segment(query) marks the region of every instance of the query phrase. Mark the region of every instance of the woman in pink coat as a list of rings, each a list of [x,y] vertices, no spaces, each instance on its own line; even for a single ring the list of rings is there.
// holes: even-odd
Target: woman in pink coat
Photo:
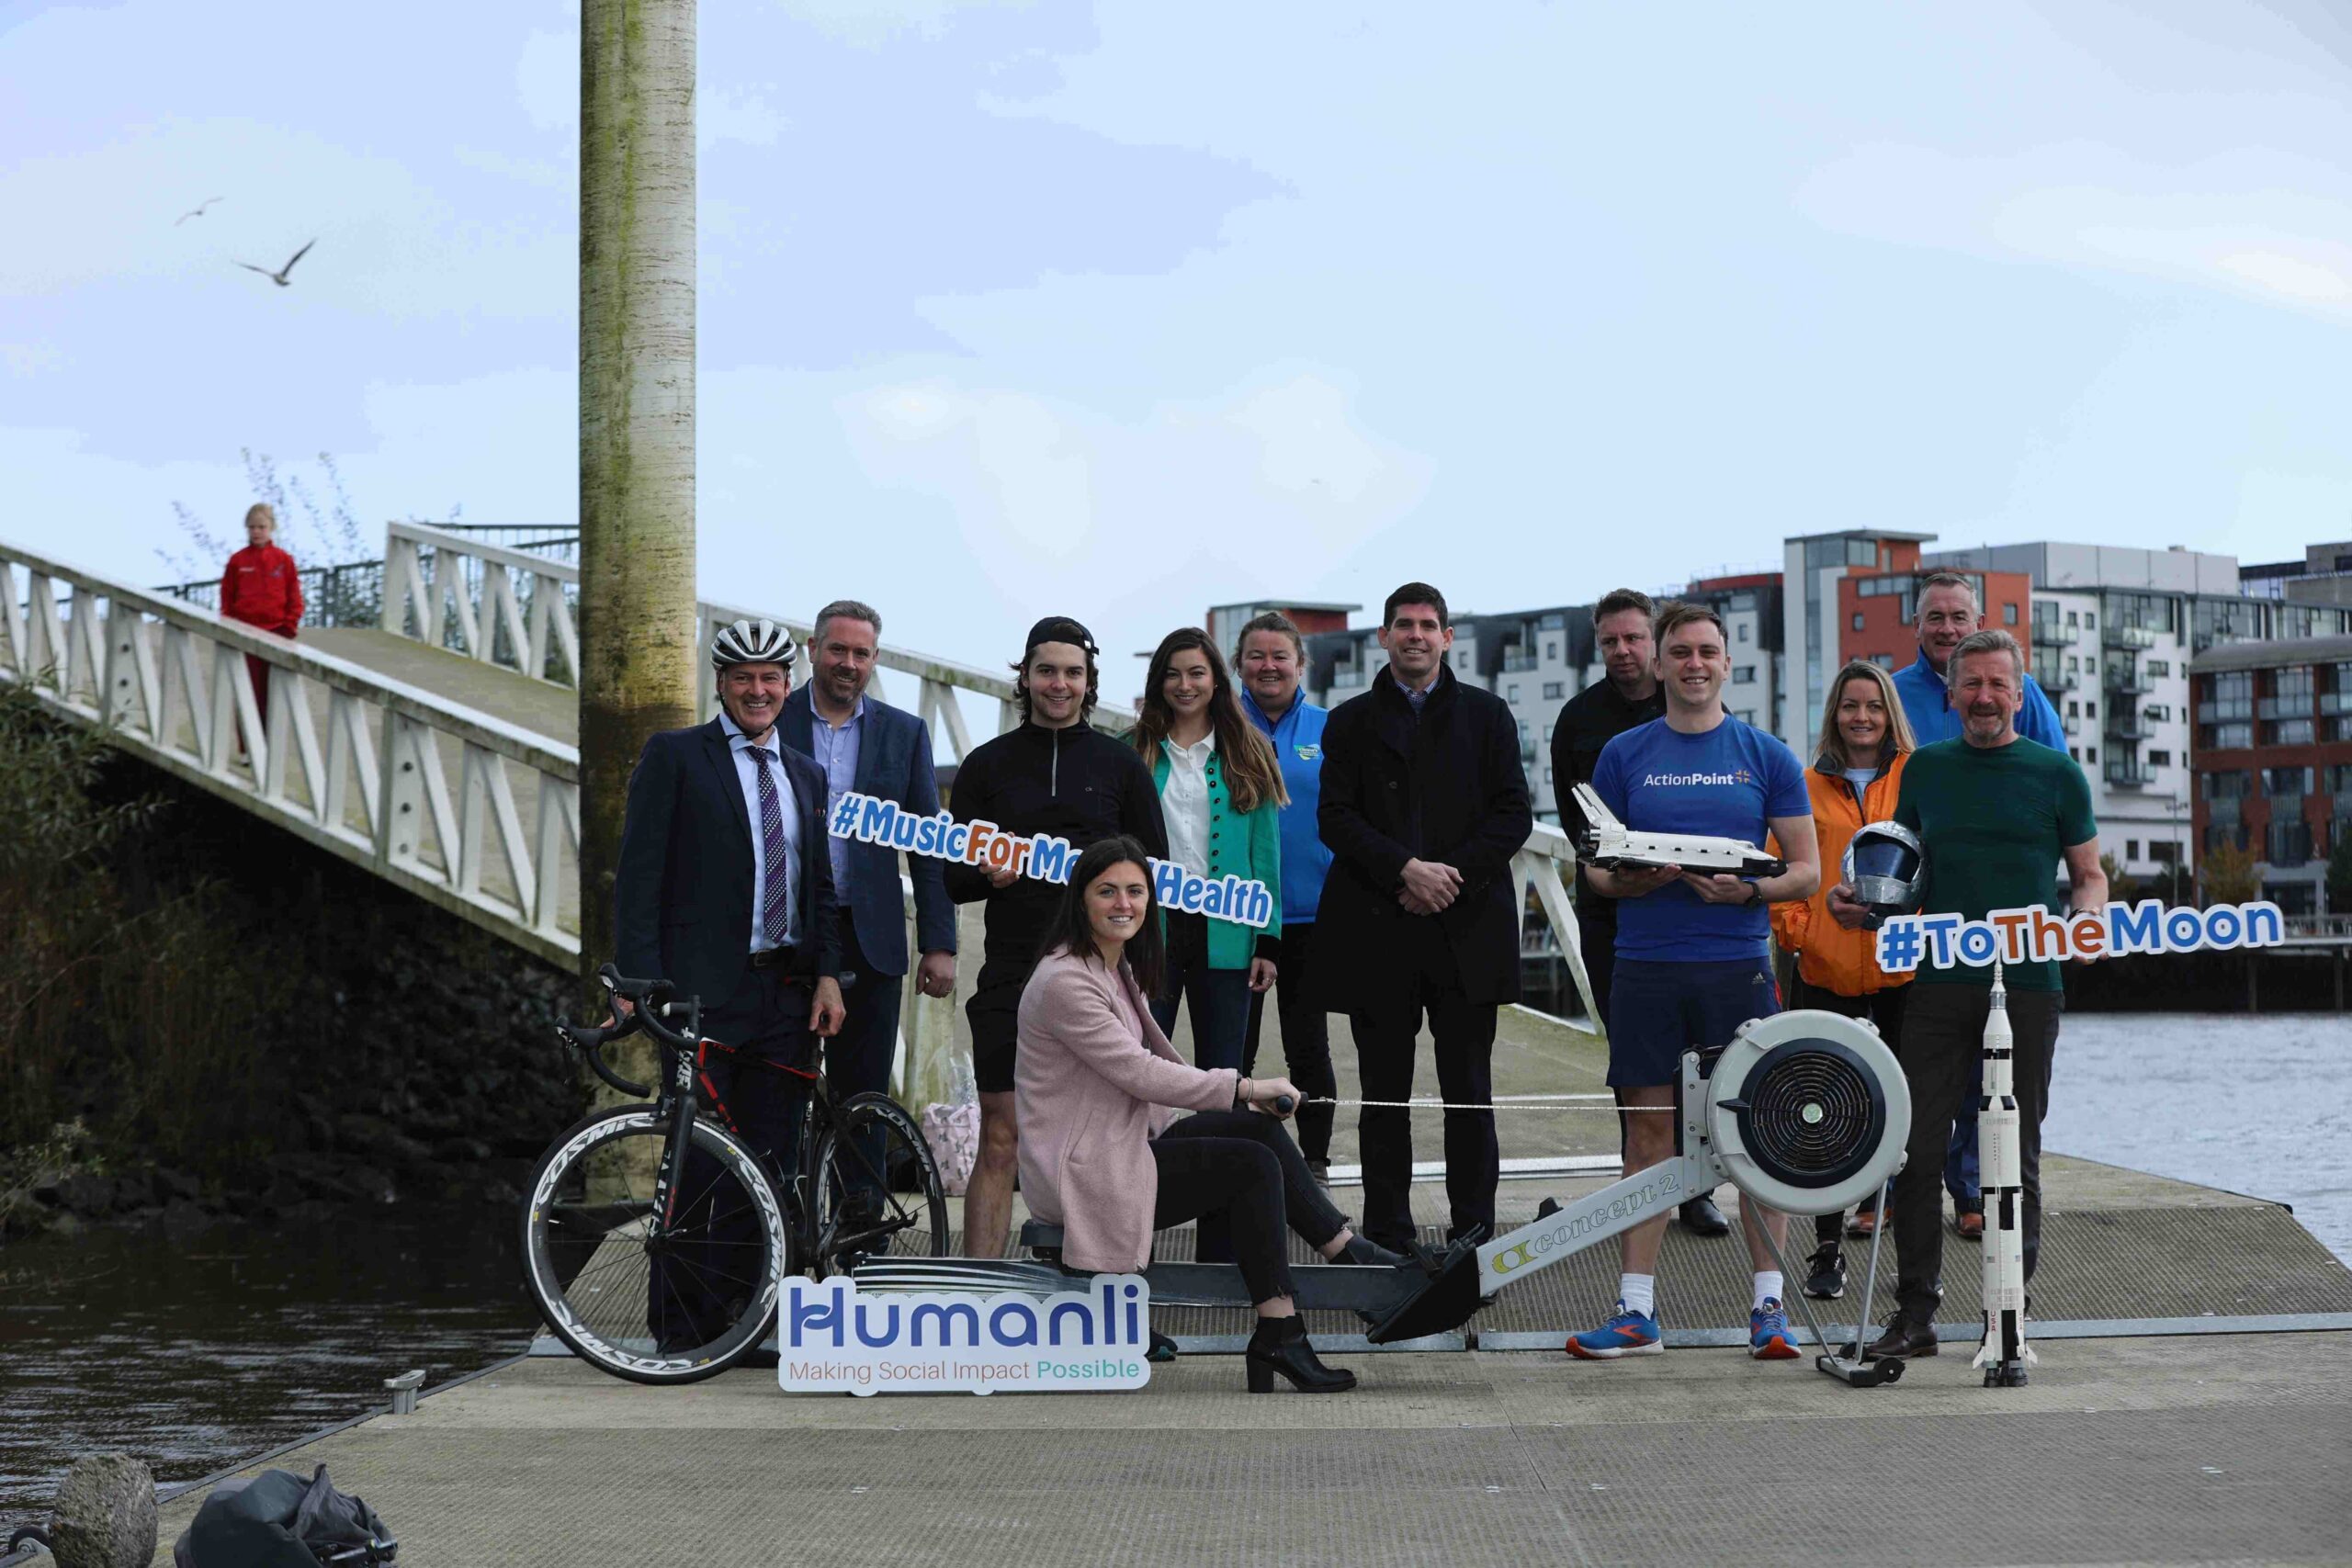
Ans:
[[[1296,1314],[1286,1260],[1285,1230],[1295,1230],[1328,1260],[1400,1267],[1408,1261],[1355,1235],[1318,1187],[1280,1122],[1299,1095],[1286,1078],[1245,1078],[1230,1068],[1202,1070],[1183,1062],[1150,1018],[1147,998],[1157,992],[1164,954],[1146,850],[1124,835],[1099,841],[1081,853],[1020,1004],[1015,1078],[1021,1187],[1034,1214],[1063,1228],[1062,1259],[1078,1269],[1130,1273],[1148,1265],[1153,1231],[1206,1215],[1223,1215],[1260,1321],[1246,1351],[1250,1391],[1269,1393],[1277,1371],[1305,1393],[1340,1392],[1355,1386],[1354,1374],[1320,1363]]]

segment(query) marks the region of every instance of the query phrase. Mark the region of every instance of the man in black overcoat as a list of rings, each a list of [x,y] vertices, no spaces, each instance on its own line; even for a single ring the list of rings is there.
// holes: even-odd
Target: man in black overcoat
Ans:
[[[1427,1015],[1442,1095],[1448,1104],[1488,1106],[1498,1006],[1520,998],[1519,912],[1510,864],[1533,826],[1515,719],[1498,696],[1457,682],[1446,660],[1454,637],[1442,594],[1425,583],[1407,583],[1387,597],[1378,637],[1390,660],[1363,693],[1333,710],[1325,733],[1319,835],[1336,857],[1319,899],[1310,967],[1328,1010],[1349,1015],[1365,1100],[1403,1101],[1412,1095],[1418,1033]],[[1365,1210],[1361,1233],[1392,1249],[1411,1241],[1411,1111],[1366,1107],[1360,1118]],[[1443,1136],[1452,1236],[1494,1224],[1499,1153],[1490,1110],[1445,1111]]]

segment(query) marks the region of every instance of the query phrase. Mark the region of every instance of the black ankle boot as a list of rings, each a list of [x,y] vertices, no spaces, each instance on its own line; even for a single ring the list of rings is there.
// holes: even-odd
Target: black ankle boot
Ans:
[[[1249,1392],[1255,1393],[1272,1393],[1277,1371],[1301,1392],[1313,1393],[1340,1393],[1354,1388],[1357,1380],[1351,1371],[1329,1368],[1320,1361],[1306,1334],[1302,1319],[1295,1314],[1282,1318],[1261,1318],[1245,1352]]]
[[[1352,1235],[1344,1247],[1328,1261],[1336,1264],[1399,1268],[1415,1267],[1415,1260],[1382,1247],[1358,1233]]]

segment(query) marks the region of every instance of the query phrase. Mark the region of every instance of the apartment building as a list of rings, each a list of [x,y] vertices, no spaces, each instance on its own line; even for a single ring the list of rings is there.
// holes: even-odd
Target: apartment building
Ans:
[[[2352,830],[2352,634],[2220,644],[2194,656],[2189,670],[2197,737],[2194,828],[2201,851],[2228,842],[2255,853],[2263,895],[2291,914],[2326,912],[2325,863],[2340,835]]]

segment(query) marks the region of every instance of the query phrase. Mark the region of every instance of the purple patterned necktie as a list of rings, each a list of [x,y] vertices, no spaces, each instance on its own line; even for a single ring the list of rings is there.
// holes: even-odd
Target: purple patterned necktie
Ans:
[[[749,751],[755,763],[764,872],[762,914],[763,931],[770,946],[783,946],[787,926],[789,867],[778,793],[768,767],[776,760],[766,749],[753,745]]]

